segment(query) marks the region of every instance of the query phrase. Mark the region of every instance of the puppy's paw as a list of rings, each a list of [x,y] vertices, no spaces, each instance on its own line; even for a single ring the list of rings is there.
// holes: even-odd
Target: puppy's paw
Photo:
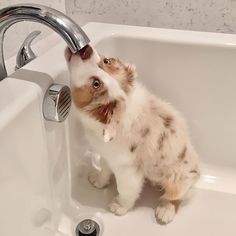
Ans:
[[[110,211],[114,213],[116,215],[117,215],[121,216],[126,214],[129,209],[128,207],[123,206],[119,203],[118,198],[114,198],[112,202],[110,203],[109,207]]]
[[[95,170],[93,169],[89,174],[88,179],[91,184],[95,187],[100,189],[105,187],[109,184],[109,180],[108,180],[104,178],[103,177],[100,171]]]
[[[175,206],[170,202],[166,200],[161,200],[157,208],[155,213],[156,219],[159,224],[167,224],[171,222],[174,218],[176,214]]]

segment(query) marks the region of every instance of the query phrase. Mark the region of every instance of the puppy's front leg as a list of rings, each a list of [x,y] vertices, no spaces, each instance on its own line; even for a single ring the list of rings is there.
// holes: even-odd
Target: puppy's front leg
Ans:
[[[100,171],[93,168],[90,172],[88,178],[89,181],[94,187],[99,188],[103,188],[110,184],[110,178],[112,173],[109,167],[105,161],[106,160],[101,159],[101,169]]]
[[[123,215],[127,213],[127,211],[131,209],[134,205],[139,196],[142,189],[143,183],[143,176],[141,172],[136,169],[138,168],[131,166],[125,166],[127,167],[122,166],[122,167],[114,171],[115,176],[117,185],[118,195],[111,203],[109,206],[110,210],[117,215]]]

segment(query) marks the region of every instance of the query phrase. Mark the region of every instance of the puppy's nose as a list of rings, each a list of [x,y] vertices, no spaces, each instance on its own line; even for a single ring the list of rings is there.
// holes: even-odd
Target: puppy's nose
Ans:
[[[93,50],[91,46],[87,45],[83,48],[81,49],[80,49],[78,53],[83,61],[84,60],[91,58],[92,54],[93,54]]]

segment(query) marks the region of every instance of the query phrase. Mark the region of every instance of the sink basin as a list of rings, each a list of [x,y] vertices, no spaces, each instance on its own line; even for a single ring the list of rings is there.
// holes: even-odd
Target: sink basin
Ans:
[[[75,116],[73,107],[65,123],[54,123],[44,120],[42,113],[42,102],[44,94],[52,82],[70,85],[64,55],[65,44],[53,34],[56,44],[45,53],[0,83],[0,235],[9,236],[15,235],[70,236],[74,235],[76,225],[83,219],[92,218],[97,221],[101,229],[100,235],[106,236],[149,235],[169,236],[174,234],[183,236],[216,235],[236,236],[236,110],[236,35],[196,32],[94,23],[89,23],[84,28],[94,46],[106,56],[115,56],[137,65],[138,79],[154,93],[173,104],[186,118],[193,142],[201,158],[201,177],[193,191],[192,199],[182,207],[173,222],[165,226],[158,225],[155,220],[154,212],[157,202],[156,192],[152,187],[146,186],[134,209],[124,216],[116,216],[108,211],[107,206],[116,192],[115,183],[107,189],[99,190],[92,187],[87,180],[87,173],[92,161],[85,155],[87,148],[87,142],[84,138],[82,127]]]

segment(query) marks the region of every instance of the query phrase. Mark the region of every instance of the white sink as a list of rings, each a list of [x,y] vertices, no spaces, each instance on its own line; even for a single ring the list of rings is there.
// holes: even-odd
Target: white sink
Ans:
[[[173,222],[166,226],[158,225],[155,220],[153,208],[156,207],[157,199],[155,190],[147,186],[136,207],[125,216],[121,217],[115,216],[107,210],[107,205],[115,193],[115,185],[103,190],[94,189],[87,181],[87,171],[90,161],[84,154],[86,150],[86,142],[83,136],[83,131],[72,110],[66,122],[58,124],[45,121],[42,114],[42,101],[46,90],[52,82],[70,84],[63,55],[65,46],[64,42],[54,35],[55,42],[59,42],[47,52],[11,76],[0,83],[0,235],[9,236],[15,235],[22,236],[30,235],[35,236],[63,235],[72,236],[77,223],[84,218],[95,218],[101,226],[101,235],[108,236],[148,235],[152,236],[159,235],[163,236],[178,235],[184,236],[215,235],[236,236],[236,93],[236,35],[181,31],[94,23],[90,23],[83,28],[98,50],[108,56],[116,56],[126,61],[136,64],[140,80],[153,92],[170,102],[183,113],[186,118],[194,144],[201,158],[202,166],[202,175],[197,185],[192,199],[181,209]]]

